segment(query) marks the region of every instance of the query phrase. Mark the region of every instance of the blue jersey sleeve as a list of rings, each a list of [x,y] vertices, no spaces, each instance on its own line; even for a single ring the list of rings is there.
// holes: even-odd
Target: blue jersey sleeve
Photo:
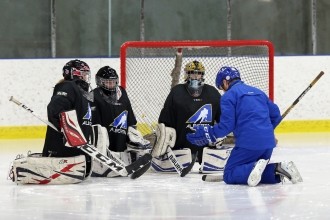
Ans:
[[[275,129],[280,122],[281,122],[282,118],[281,113],[280,115],[280,111],[277,105],[270,100],[268,102],[269,113],[270,115],[270,119],[274,129]]]

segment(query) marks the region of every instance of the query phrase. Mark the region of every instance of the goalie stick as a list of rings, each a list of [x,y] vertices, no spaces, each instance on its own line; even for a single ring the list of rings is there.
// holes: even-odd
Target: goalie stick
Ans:
[[[104,155],[98,151],[95,147],[86,143],[82,145],[76,147],[80,149],[86,153],[93,158],[97,160],[115,172],[116,172],[122,176],[126,176],[131,175],[130,178],[135,179],[139,177],[145,173],[149,169],[151,165],[151,161],[152,157],[151,154],[146,154],[142,156],[134,162],[126,166],[122,166],[120,162],[117,161],[116,157],[111,154],[108,156]],[[34,111],[16,99],[12,95],[9,100],[20,106],[37,118],[58,132],[61,132],[50,122],[42,119],[41,117],[34,113]]]
[[[282,116],[280,124],[287,115],[297,104],[305,95],[324,74],[324,73],[322,70],[314,79],[309,85],[287,109],[282,115]],[[204,181],[211,182],[218,182],[223,181],[223,175],[206,174],[202,176],[202,180]]]

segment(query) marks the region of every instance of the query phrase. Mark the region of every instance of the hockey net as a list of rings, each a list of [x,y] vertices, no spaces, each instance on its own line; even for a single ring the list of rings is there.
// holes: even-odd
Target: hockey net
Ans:
[[[248,40],[240,41],[149,41],[139,42],[133,41],[124,43],[121,47],[120,56],[121,63],[120,84],[126,89],[138,122],[138,128],[143,134],[147,134],[151,133],[151,126],[157,123],[160,112],[167,96],[174,85],[184,82],[184,68],[187,63],[196,60],[201,62],[205,67],[205,83],[215,86],[215,78],[218,71],[222,66],[232,66],[239,69],[243,81],[262,90],[273,100],[273,75],[274,51],[272,43],[268,41]]]

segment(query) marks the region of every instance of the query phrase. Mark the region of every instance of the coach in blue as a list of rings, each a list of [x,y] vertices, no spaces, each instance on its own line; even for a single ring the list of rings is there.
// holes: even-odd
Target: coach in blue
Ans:
[[[235,145],[224,169],[224,181],[228,184],[246,184],[250,186],[256,186],[260,183],[276,184],[280,182],[285,178],[289,179],[292,183],[303,182],[296,165],[291,161],[286,161],[268,164],[272,154],[273,150],[276,145],[274,130],[282,119],[278,106],[270,100],[264,92],[259,89],[245,84],[241,79],[239,70],[233,67],[222,67],[217,74],[216,81],[216,88],[226,91],[221,100],[221,110],[220,123],[213,126],[201,126],[197,128],[195,132],[191,134],[187,134],[188,141],[197,145],[203,145],[206,143],[218,142],[231,132],[233,132],[236,140]]]

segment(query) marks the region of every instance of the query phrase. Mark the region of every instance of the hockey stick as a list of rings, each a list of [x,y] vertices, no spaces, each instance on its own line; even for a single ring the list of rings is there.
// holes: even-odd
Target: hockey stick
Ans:
[[[180,176],[180,177],[184,177],[185,176],[190,172],[194,165],[197,158],[197,152],[194,156],[193,154],[192,162],[186,167],[183,167],[183,166],[178,160],[171,147],[167,145],[167,149],[166,153],[168,157],[168,158],[177,172]],[[157,137],[156,132],[152,125],[149,125],[155,137],[155,142],[153,143],[157,143]],[[153,148],[151,152],[152,155],[152,152],[154,148]]]
[[[283,120],[283,117],[284,119],[287,115],[297,104],[305,95],[313,86],[324,74],[324,73],[322,70],[316,77],[309,85],[298,97],[288,108],[282,115],[282,118],[280,124]],[[203,181],[212,182],[218,182],[223,181],[223,175],[211,175],[213,174],[206,175],[208,174],[204,175],[203,174],[202,179]]]
[[[299,96],[291,105],[282,115],[282,121],[283,119],[297,104],[305,95],[312,87],[324,74],[324,73],[322,70],[317,76],[309,85]]]
[[[109,157],[100,153],[93,145],[86,144],[79,146],[75,146],[80,149],[86,153],[93,158],[97,160],[115,172],[122,176],[126,176],[130,175],[131,179],[135,179],[139,177],[145,173],[149,169],[151,165],[151,161],[152,157],[151,154],[146,154],[142,156],[133,163],[126,166],[122,166],[120,162],[114,155],[110,154]],[[11,96],[9,100],[20,106],[37,118],[55,130],[55,131],[60,132],[51,122],[44,120],[39,116],[37,114],[33,113],[34,111],[22,103]]]
[[[17,105],[21,107],[27,111],[35,117],[41,121],[55,130],[57,130],[57,128],[52,124],[50,122],[43,119],[34,113],[34,111],[22,103],[17,100],[12,96],[11,96],[9,100],[10,101],[14,102]]]

